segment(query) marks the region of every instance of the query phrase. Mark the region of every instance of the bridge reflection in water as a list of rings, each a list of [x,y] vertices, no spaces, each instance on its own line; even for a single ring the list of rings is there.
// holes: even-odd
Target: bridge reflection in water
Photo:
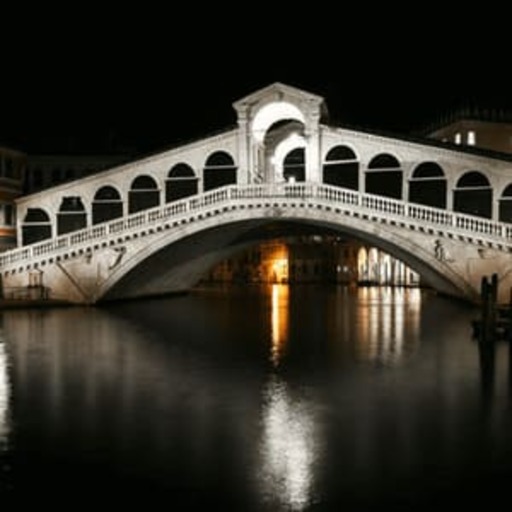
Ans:
[[[317,510],[372,510],[385,505],[408,506],[417,511],[422,503],[438,506],[448,492],[469,503],[475,478],[488,483],[496,473],[512,476],[512,445],[507,414],[509,386],[503,368],[509,356],[497,349],[492,422],[482,420],[478,348],[470,340],[472,309],[414,289],[346,288],[335,286],[296,286],[280,284],[203,289],[176,298],[118,304],[107,309],[87,308],[2,312],[5,342],[0,344],[0,426],[6,450],[13,461],[14,486],[20,496],[37,494],[42,500],[66,500],[71,492],[82,498],[86,481],[88,497],[126,504],[135,496],[150,504],[164,495],[174,508],[262,511]],[[55,481],[67,494],[55,496]]]

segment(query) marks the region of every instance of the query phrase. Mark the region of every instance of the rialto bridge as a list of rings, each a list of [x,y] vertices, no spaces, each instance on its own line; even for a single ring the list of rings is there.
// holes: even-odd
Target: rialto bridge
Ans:
[[[261,239],[269,225],[302,225],[339,233],[383,249],[420,274],[422,281],[442,293],[478,303],[482,277],[498,273],[500,300],[508,300],[512,279],[512,162],[503,155],[483,153],[427,140],[411,140],[368,133],[329,124],[324,98],[277,82],[234,103],[238,124],[232,129],[78,180],[20,198],[16,203],[18,248],[0,254],[0,270],[4,290],[45,286],[49,297],[87,304],[189,290],[212,265]]]

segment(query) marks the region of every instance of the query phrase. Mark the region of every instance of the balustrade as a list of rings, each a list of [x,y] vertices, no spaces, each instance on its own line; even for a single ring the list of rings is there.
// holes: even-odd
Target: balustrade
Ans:
[[[161,224],[163,220],[185,218],[194,212],[220,205],[243,206],[249,202],[254,204],[262,200],[277,199],[283,202],[290,201],[290,205],[296,206],[296,199],[307,201],[314,200],[320,205],[348,205],[353,212],[390,219],[408,220],[409,224],[428,226],[443,227],[449,232],[463,233],[470,236],[483,235],[500,242],[509,242],[512,238],[512,226],[490,220],[380,196],[362,193],[329,185],[302,182],[241,185],[231,185],[140,212],[64,235],[0,254],[0,267],[7,267],[68,250],[77,246],[89,244],[98,240],[106,241],[111,237],[157,224]]]

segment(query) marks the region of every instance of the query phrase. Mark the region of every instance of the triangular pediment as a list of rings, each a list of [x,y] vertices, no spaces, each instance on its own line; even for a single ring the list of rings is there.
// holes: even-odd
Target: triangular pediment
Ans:
[[[253,106],[258,103],[276,101],[292,101],[293,103],[304,102],[320,105],[324,103],[324,98],[318,95],[280,82],[275,82],[268,86],[258,90],[244,97],[233,103],[233,107],[237,110]]]

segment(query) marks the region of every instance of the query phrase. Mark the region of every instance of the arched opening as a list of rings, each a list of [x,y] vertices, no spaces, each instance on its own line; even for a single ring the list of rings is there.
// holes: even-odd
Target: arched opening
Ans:
[[[503,192],[501,197],[499,201],[499,220],[503,222],[512,223],[512,184],[509,184]]]
[[[357,269],[358,271],[357,276],[357,280],[359,283],[364,282],[369,282],[369,273],[368,254],[366,248],[362,247],[358,250],[357,257]]]
[[[63,197],[57,216],[57,234],[59,235],[79,230],[85,228],[87,223],[87,217],[85,208],[81,198],[78,196]]]
[[[446,179],[442,168],[437,163],[431,162],[424,162],[416,167],[411,177],[409,184],[409,201],[415,203],[433,207],[445,209],[447,201],[446,194],[447,188]]]
[[[165,201],[170,202],[194,195],[198,193],[198,179],[195,174],[193,169],[188,165],[184,163],[179,163],[172,167],[168,174],[166,182],[166,196]]]
[[[323,165],[323,182],[327,184],[354,190],[359,190],[359,163],[355,154],[352,149],[346,146],[335,146],[327,153],[325,161]]]
[[[231,184],[236,184],[237,180],[237,168],[231,155],[223,151],[217,151],[209,156],[207,160],[203,171],[204,181],[204,191],[208,191],[214,189]]]
[[[464,174],[458,181],[456,187],[453,192],[454,196],[454,211],[487,218],[492,218],[492,189],[486,176],[480,172],[476,171],[471,171]]]
[[[292,181],[297,182],[301,182],[305,181],[305,150],[302,146],[294,149],[287,154],[284,159],[283,164],[283,176],[284,180],[288,182]]]
[[[102,186],[95,194],[92,205],[92,223],[96,224],[108,221],[117,218],[122,217],[123,213],[123,206],[120,194],[113,186]]]
[[[22,225],[22,244],[23,246],[32,244],[52,237],[52,228],[49,215],[43,209],[37,208],[29,208],[24,218]]]
[[[294,105],[290,103],[281,101],[268,104],[262,107],[255,116],[252,122],[251,132],[254,139],[259,143],[263,142],[268,129],[272,126],[285,120],[295,120],[304,126],[305,120],[303,113]]]
[[[376,247],[371,247],[368,252],[368,279],[370,283],[374,284],[378,284],[380,281],[380,256],[379,251]]]
[[[137,176],[133,181],[129,193],[129,206],[128,210],[130,214],[158,206],[160,203],[160,193],[156,181],[151,176],[145,175]]]
[[[402,199],[402,190],[403,172],[397,159],[393,156],[389,154],[380,154],[373,158],[369,163],[366,173],[365,191],[370,194],[374,194],[396,199]]]

